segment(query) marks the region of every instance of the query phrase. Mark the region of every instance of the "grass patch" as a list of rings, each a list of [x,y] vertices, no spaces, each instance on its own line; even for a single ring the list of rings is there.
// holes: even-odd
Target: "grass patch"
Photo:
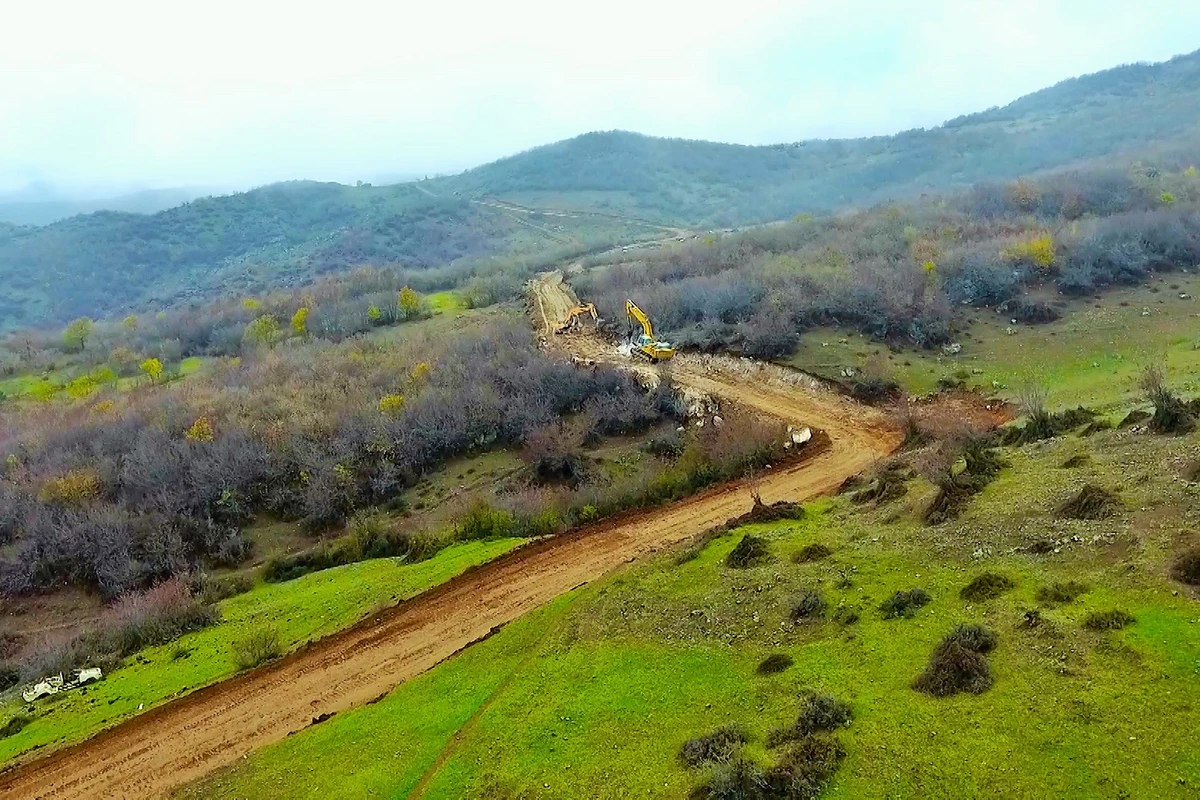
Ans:
[[[1122,609],[1113,609],[1108,611],[1090,613],[1084,620],[1083,625],[1087,630],[1100,631],[1118,630],[1133,624],[1136,620],[1132,615]]]
[[[1114,516],[1123,508],[1120,498],[1115,494],[1099,486],[1087,484],[1074,495],[1059,505],[1056,512],[1059,517],[1080,520],[1100,520]]]
[[[233,650],[235,663],[239,671],[251,669],[266,663],[279,657],[282,653],[283,649],[278,630],[270,626],[265,626],[256,629],[245,637],[233,642]]]
[[[918,610],[928,604],[932,599],[929,593],[920,587],[904,591],[897,591],[880,605],[880,611],[884,619],[910,618],[915,616]]]
[[[994,598],[1015,587],[1015,583],[1009,576],[997,573],[986,572],[976,577],[966,586],[960,590],[960,597],[969,602],[983,602]]]
[[[1089,591],[1089,587],[1083,583],[1072,581],[1058,582],[1039,588],[1036,594],[1037,601],[1045,603],[1070,603]]]

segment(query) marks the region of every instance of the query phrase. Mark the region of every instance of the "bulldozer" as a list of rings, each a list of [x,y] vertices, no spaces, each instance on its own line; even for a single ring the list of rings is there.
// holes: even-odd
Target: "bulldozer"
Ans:
[[[599,319],[595,305],[591,302],[574,307],[568,313],[565,319],[555,330],[555,334],[562,334],[572,329],[585,316],[589,316],[598,323]]]
[[[642,334],[635,337],[631,335],[631,352],[654,363],[669,361],[675,354],[675,349],[668,342],[656,340],[650,318],[631,300],[627,299],[625,305],[626,311],[630,320],[641,326]]]

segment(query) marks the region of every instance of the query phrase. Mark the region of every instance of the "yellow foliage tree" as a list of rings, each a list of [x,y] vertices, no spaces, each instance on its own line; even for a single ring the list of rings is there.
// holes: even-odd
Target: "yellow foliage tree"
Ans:
[[[131,314],[122,319],[122,327],[128,331],[133,331],[137,329],[139,321],[136,315]]]
[[[1200,176],[1200,170],[1198,170],[1196,166],[1192,165],[1187,168],[1184,172],[1184,175],[1189,178],[1195,178]]]
[[[1176,201],[1175,196],[1170,192],[1165,191],[1160,195],[1160,199],[1163,204],[1168,206],[1173,205]]]
[[[261,308],[261,302],[255,298],[245,298],[242,303],[243,307],[248,310],[257,310]]]
[[[74,469],[57,478],[53,478],[45,482],[38,494],[38,499],[43,502],[67,505],[79,505],[100,495],[101,483],[99,476],[93,470]]]
[[[152,357],[143,361],[140,366],[140,370],[154,383],[159,382],[163,376],[163,363],[157,358]]]
[[[245,341],[253,345],[263,345],[270,346],[274,344],[279,334],[279,324],[273,315],[266,314],[259,317],[246,325],[243,337]]]
[[[63,341],[66,348],[72,351],[81,351],[86,347],[86,343],[94,329],[94,323],[90,318],[82,317],[71,322],[63,332]]]
[[[310,311],[307,306],[301,306],[295,313],[291,320],[291,325],[294,332],[300,336],[305,336],[308,334],[307,321]]]
[[[188,441],[197,442],[212,442],[214,439],[214,431],[211,423],[206,416],[201,416],[189,427],[185,433],[185,437]]]
[[[373,323],[378,323],[382,317],[382,310],[377,306],[373,304],[367,308],[367,318]]]
[[[410,378],[413,384],[420,384],[424,383],[430,373],[431,367],[427,362],[420,362],[411,369]]]
[[[420,315],[421,309],[421,299],[417,292],[406,285],[399,293],[398,302],[398,307],[402,321],[413,319]]]
[[[1056,259],[1056,249],[1052,234],[1046,233],[1022,242],[1020,242],[1005,249],[1001,254],[1011,260],[1031,264],[1042,269],[1049,269],[1054,266]]]
[[[380,412],[387,416],[397,416],[404,406],[405,402],[405,397],[401,394],[388,394],[381,398],[379,402],[379,408]]]

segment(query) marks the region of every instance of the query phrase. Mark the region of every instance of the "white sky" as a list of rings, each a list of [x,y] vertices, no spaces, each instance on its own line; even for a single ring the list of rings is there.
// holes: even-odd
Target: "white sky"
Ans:
[[[293,177],[349,181],[389,174],[455,170],[591,130],[615,129],[755,144],[824,136],[858,136],[938,124],[945,119],[1007,101],[1070,76],[1136,60],[1155,61],[1200,48],[1200,3],[1189,0],[791,0],[740,0],[736,3],[610,0],[601,3],[429,0],[265,3],[257,0],[203,2],[8,0],[0,27],[0,192],[40,179],[70,189],[192,185],[240,187]]]

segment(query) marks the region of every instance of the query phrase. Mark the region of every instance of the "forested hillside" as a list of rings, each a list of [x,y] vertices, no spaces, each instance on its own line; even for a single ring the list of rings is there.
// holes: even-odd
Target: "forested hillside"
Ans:
[[[157,308],[192,299],[301,283],[318,275],[365,265],[425,268],[465,258],[575,252],[657,234],[641,221],[703,227],[764,221],[1017,176],[1092,160],[1113,159],[1120,168],[1148,154],[1165,167],[1186,167],[1200,138],[1200,52],[1161,64],[1127,66],[1063,83],[1000,108],[953,120],[938,128],[865,139],[816,141],[756,147],[646,137],[630,133],[592,133],[516,155],[453,177],[382,187],[293,182],[224,197],[205,198],[151,216],[103,211],[37,228],[0,226],[0,330]],[[582,215],[540,214],[492,203],[497,199],[545,210],[573,209]]]
[[[546,205],[602,207],[698,225],[730,225],[784,218],[801,211],[828,210],[1017,176],[1157,144],[1169,150],[1200,142],[1200,52],[1159,64],[1125,66],[1068,81],[1020,99],[1004,107],[954,119],[937,128],[862,139],[812,141],[754,147],[672,139],[657,139],[624,132],[594,133],[538,148],[442,181],[462,191]]]

